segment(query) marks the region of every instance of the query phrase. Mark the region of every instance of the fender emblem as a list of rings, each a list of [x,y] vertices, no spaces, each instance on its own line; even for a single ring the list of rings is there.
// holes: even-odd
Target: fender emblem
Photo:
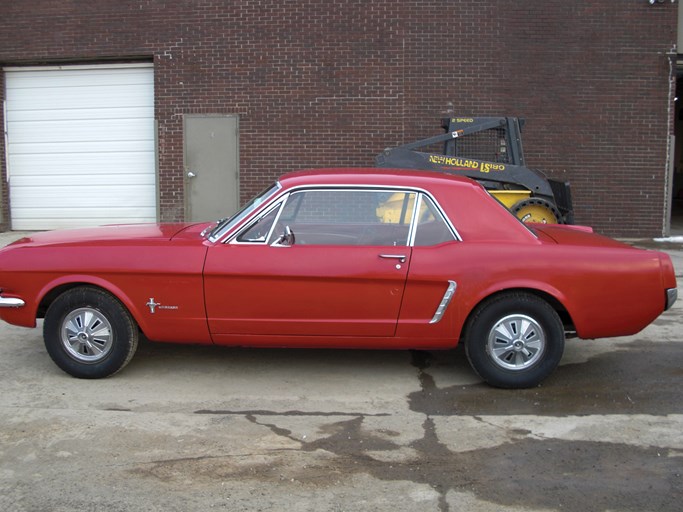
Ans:
[[[153,314],[155,313],[155,308],[161,305],[155,301],[154,298],[150,298],[149,302],[145,304],[148,306],[150,310],[150,313]]]
[[[159,309],[174,310],[178,310],[180,306],[167,306],[163,305],[160,303],[156,302],[154,298],[152,297],[146,305],[150,309],[150,313],[153,314],[155,313],[157,308]]]

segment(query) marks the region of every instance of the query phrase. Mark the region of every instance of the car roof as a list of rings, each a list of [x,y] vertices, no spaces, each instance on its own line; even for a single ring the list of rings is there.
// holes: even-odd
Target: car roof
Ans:
[[[336,168],[311,169],[284,174],[279,180],[282,187],[280,194],[299,187],[329,187],[360,186],[385,187],[389,189],[402,188],[409,188],[428,191],[437,202],[457,229],[463,240],[484,242],[488,241],[524,243],[538,243],[536,236],[522,225],[502,204],[494,200],[481,184],[469,178],[442,172],[401,169],[343,167]],[[458,194],[458,200],[450,200],[454,193]]]
[[[423,187],[451,185],[466,187],[482,188],[479,184],[468,178],[440,172],[402,169],[369,168],[323,168],[319,169],[310,169],[288,173],[280,177],[279,181],[286,188],[315,184],[322,185],[370,185]]]

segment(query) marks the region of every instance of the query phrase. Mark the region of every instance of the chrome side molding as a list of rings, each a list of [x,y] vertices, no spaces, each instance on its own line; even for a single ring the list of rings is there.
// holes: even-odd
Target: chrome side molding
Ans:
[[[455,293],[457,286],[456,281],[449,280],[447,289],[433,317],[429,323],[431,324],[438,323],[442,318],[445,312]]]

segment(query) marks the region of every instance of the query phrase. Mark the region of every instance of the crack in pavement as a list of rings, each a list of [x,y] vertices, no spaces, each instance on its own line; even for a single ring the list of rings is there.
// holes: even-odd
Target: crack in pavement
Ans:
[[[372,413],[338,412],[308,411],[301,411],[295,410],[280,412],[265,410],[205,410],[194,411],[195,414],[204,415],[216,415],[261,416],[268,416],[319,417],[343,417],[347,416],[354,417],[360,416],[377,417],[386,417],[392,415],[388,413]]]
[[[659,343],[657,353],[650,352],[642,358],[633,358],[633,351],[621,350],[597,356],[585,363],[566,365],[558,378],[541,388],[514,391],[496,390],[481,384],[438,388],[430,369],[442,356],[420,351],[411,352],[420,388],[407,397],[410,410],[423,416],[421,437],[404,444],[387,438],[388,432],[367,427],[369,417],[387,417],[386,412],[377,414],[255,410],[237,411],[199,410],[197,414],[242,414],[248,422],[266,428],[276,436],[297,444],[293,448],[268,450],[248,461],[235,461],[229,456],[158,461],[151,467],[137,468],[138,474],[148,474],[166,482],[188,479],[282,481],[317,487],[335,486],[341,478],[364,474],[385,482],[409,482],[430,487],[436,494],[436,505],[440,512],[458,508],[458,494],[468,494],[495,505],[531,509],[560,509],[568,511],[605,510],[640,511],[645,510],[678,511],[683,497],[683,453],[672,449],[597,440],[566,440],[537,435],[525,428],[501,429],[498,444],[494,434],[494,446],[454,452],[439,436],[439,432],[458,439],[458,429],[464,425],[463,437],[475,435],[470,424],[459,421],[464,418],[494,426],[484,416],[557,414],[563,401],[565,409],[575,403],[579,411],[602,411],[614,395],[614,382],[628,383],[623,376],[639,364],[655,363],[655,372],[640,375],[640,381],[634,389],[617,390],[622,395],[635,398],[618,402],[614,409],[627,414],[653,412],[647,402],[657,387],[665,396],[661,404],[675,404],[668,395],[675,386],[670,381],[666,390],[661,390],[680,358],[673,351],[675,347]],[[317,431],[323,436],[309,441],[277,423],[278,417],[339,417],[344,419],[321,425]],[[599,396],[590,402],[583,392]],[[628,346],[639,351],[645,348],[635,343]],[[294,453],[317,455],[297,458]],[[380,453],[392,454],[385,459]]]

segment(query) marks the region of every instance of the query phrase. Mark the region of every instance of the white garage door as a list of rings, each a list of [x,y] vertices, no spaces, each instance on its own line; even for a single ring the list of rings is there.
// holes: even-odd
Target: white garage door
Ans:
[[[153,70],[151,64],[95,66],[69,66],[42,68],[5,68],[7,141],[7,159],[9,180],[11,224],[13,230],[37,230],[119,223],[155,222],[156,218],[156,195]]]

